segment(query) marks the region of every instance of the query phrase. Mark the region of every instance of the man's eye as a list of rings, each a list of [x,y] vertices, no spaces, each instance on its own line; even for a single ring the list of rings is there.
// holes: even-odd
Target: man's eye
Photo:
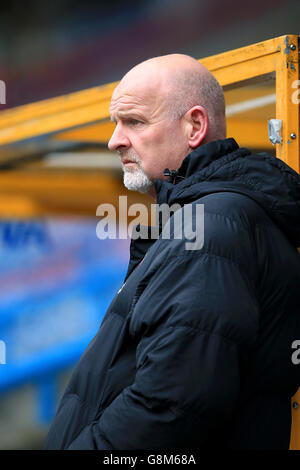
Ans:
[[[142,123],[140,122],[142,121],[140,121],[136,119],[131,119],[130,121],[129,119],[129,124],[135,126]]]

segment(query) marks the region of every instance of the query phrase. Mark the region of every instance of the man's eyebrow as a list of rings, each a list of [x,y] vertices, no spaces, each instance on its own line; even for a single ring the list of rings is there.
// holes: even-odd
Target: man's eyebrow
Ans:
[[[117,118],[124,119],[143,119],[141,115],[139,113],[135,112],[120,111],[116,113],[116,117],[113,117],[111,114],[110,119],[111,121],[116,123]]]

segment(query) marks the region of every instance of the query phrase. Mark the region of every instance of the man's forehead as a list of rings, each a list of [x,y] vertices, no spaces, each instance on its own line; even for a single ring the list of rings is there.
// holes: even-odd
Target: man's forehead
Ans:
[[[116,97],[120,94],[126,94],[139,97],[157,96],[157,94],[167,86],[168,81],[166,75],[166,70],[154,61],[150,61],[137,65],[132,69],[123,77],[113,93],[113,97]]]
[[[147,99],[153,96],[157,96],[158,92],[160,89],[159,82],[157,79],[152,80],[147,77],[142,76],[137,80],[134,76],[132,80],[128,77],[125,81],[121,80],[119,84],[114,91],[112,98],[116,99],[122,96],[135,97],[137,100],[142,99]]]
[[[120,101],[124,100],[125,102],[128,100],[132,100],[138,103],[147,100],[153,96],[154,90],[151,89],[151,87],[144,86],[140,84],[133,83],[126,87],[120,82],[113,92],[112,97],[112,101]]]
[[[157,103],[162,102],[162,89],[148,82],[137,82],[133,81],[130,83],[120,83],[113,92],[110,105],[110,113],[118,112],[119,113],[129,111],[132,107],[144,110],[155,107]]]
[[[127,90],[120,89],[115,91],[112,96],[110,104],[110,113],[113,114],[117,113],[117,114],[121,115],[131,111],[133,107],[140,109],[147,108],[147,106],[151,105],[151,95],[143,94],[137,89]]]

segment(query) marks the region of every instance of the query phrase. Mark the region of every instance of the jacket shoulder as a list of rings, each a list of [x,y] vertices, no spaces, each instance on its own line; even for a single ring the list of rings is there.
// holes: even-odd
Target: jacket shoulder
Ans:
[[[200,198],[195,203],[204,205],[204,210],[207,214],[212,213],[218,214],[221,216],[231,218],[236,221],[246,225],[250,228],[255,222],[259,222],[266,219],[268,217],[265,211],[258,203],[248,196],[245,195],[238,192],[227,191],[223,191],[210,194]]]
[[[163,258],[169,257],[182,258],[194,258],[195,262],[197,257],[206,254],[221,258],[247,269],[254,258],[255,249],[254,245],[253,220],[258,217],[255,212],[262,211],[253,200],[240,194],[228,192],[219,192],[202,197],[183,207],[172,219],[174,220],[165,226],[159,245]],[[171,225],[171,235],[169,239],[170,227]]]

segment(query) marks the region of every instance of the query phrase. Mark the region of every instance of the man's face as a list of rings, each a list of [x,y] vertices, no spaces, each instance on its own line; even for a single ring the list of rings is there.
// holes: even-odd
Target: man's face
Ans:
[[[127,80],[124,84],[120,83],[113,93],[110,106],[111,118],[117,125],[108,145],[110,150],[117,151],[120,155],[124,172],[124,184],[130,189],[138,190],[142,192],[148,192],[155,178],[163,178],[164,168],[177,169],[189,150],[183,124],[182,119],[172,120],[168,113],[168,105],[166,99],[166,95],[157,84],[147,82],[142,85],[134,80],[130,84]]]

